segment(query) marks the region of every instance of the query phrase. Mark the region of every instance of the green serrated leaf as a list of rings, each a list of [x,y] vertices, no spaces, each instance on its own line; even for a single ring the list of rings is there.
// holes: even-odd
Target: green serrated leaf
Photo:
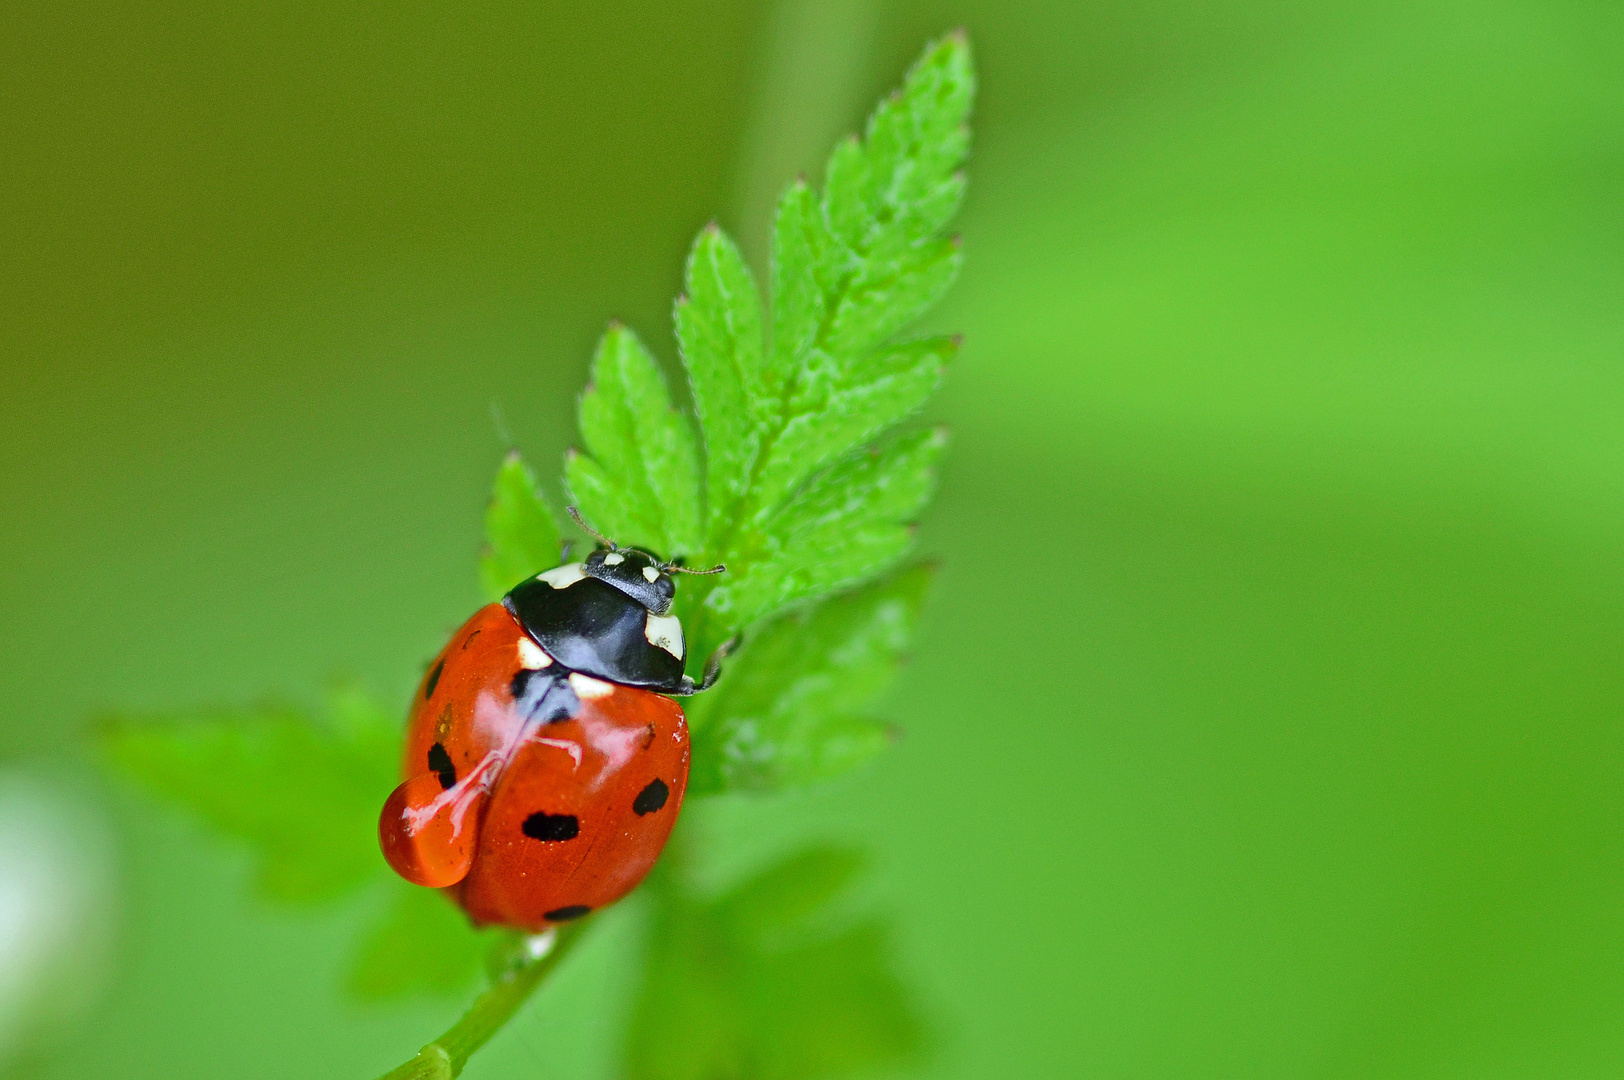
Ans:
[[[827,258],[829,237],[817,196],[804,181],[796,181],[781,198],[775,215],[772,262],[772,307],[773,363],[777,370],[794,373],[800,369],[816,337],[825,315],[825,288],[818,278],[819,267]]]
[[[933,236],[956,209],[961,182],[955,174],[968,152],[969,136],[966,124],[974,92],[974,78],[967,41],[955,34],[929,48],[908,74],[900,91],[881,103],[870,118],[859,153],[845,146],[832,157],[828,177],[827,213],[839,238],[856,251],[881,253]]]
[[[841,928],[817,925],[829,899],[849,883],[862,862],[853,852],[816,848],[793,856],[718,898],[705,902],[667,883],[656,895],[646,963],[627,1033],[625,1074],[633,1080],[713,1080],[720,1077],[749,1077],[753,1080],[810,1080],[908,1064],[919,1059],[925,1045],[925,1029],[906,989],[891,969],[889,926],[874,918]]]
[[[782,402],[785,373],[765,360],[760,302],[755,283],[735,244],[713,224],[701,232],[689,257],[685,274],[686,296],[677,302],[676,329],[705,440],[710,514],[709,534],[713,542],[724,534],[745,491],[764,437],[777,424]]]
[[[581,402],[581,428],[588,453],[568,460],[567,485],[600,528],[616,539],[727,566],[724,576],[684,579],[676,597],[695,668],[724,641],[795,606],[813,603],[877,577],[904,556],[912,541],[911,524],[927,501],[944,436],[937,430],[897,434],[898,426],[922,409],[958,348],[956,339],[896,340],[950,285],[962,263],[958,244],[941,233],[960,204],[974,79],[966,41],[955,35],[927,49],[898,92],[877,108],[861,138],[841,142],[829,159],[822,196],[800,180],[787,188],[777,207],[772,248],[769,344],[755,282],[733,242],[713,225],[700,232],[686,263],[684,296],[676,303],[676,328],[704,450],[704,481],[688,479],[689,452],[670,454],[680,481],[660,487],[647,463],[654,430],[671,430],[669,401],[655,365],[628,334],[611,333],[594,364],[594,387]],[[730,726],[713,762],[696,756],[696,774],[711,770],[710,785],[758,789],[830,775],[877,752],[886,742],[884,729],[864,711],[831,694],[811,720],[785,706]],[[696,548],[671,543],[671,514],[704,506],[704,520],[688,519]]]
[[[859,253],[872,220],[867,195],[870,188],[870,162],[860,140],[854,136],[837,145],[826,166],[823,208],[832,238],[848,252]]]
[[[942,240],[884,267],[873,267],[858,278],[840,298],[824,337],[823,347],[833,355],[859,357],[877,347],[933,306],[953,283],[963,262],[956,240]]]
[[[772,622],[731,662],[728,677],[706,696],[693,700],[688,712],[694,747],[688,792],[693,796],[724,791],[767,791],[835,776],[880,752],[889,741],[885,728],[872,717],[872,709],[896,676],[932,574],[927,566],[904,568],[873,584]]]
[[[571,455],[566,464],[566,482],[588,520],[617,542],[644,547],[668,556],[695,553],[703,547],[698,455],[690,420],[673,408],[665,378],[651,355],[630,330],[615,324],[603,337],[592,365],[593,381],[581,398],[579,413],[581,431],[589,456]]]
[[[939,386],[947,365],[958,350],[958,341],[948,338],[936,338],[901,344],[861,358],[861,376],[832,380],[815,390],[808,388],[808,400],[800,403],[779,437],[775,455],[762,471],[754,497],[766,515],[776,511],[805,476],[919,411]],[[815,402],[809,399],[818,390],[822,394]]]
[[[760,546],[741,561],[742,567],[712,591],[705,602],[729,624],[742,627],[781,608],[833,593],[870,577],[901,557],[912,543],[910,523],[926,503],[934,484],[934,465],[947,440],[944,431],[929,430],[887,439],[879,445],[853,453],[818,473],[756,533]]]
[[[162,799],[183,807],[223,833],[247,842],[256,853],[260,889],[270,898],[290,903],[329,899],[385,870],[375,837],[378,809],[395,783],[398,724],[376,708],[363,708],[352,699],[332,718],[318,721],[301,710],[275,705],[248,712],[216,712],[186,717],[122,718],[108,722],[99,738],[109,763]]]
[[[560,534],[556,520],[541,496],[534,476],[517,451],[511,451],[499,467],[485,519],[487,546],[480,560],[480,578],[485,595],[493,600],[500,598],[518,582],[558,564],[560,549]]]
[[[492,935],[475,930],[464,913],[436,890],[417,887],[395,879],[391,885],[390,904],[358,943],[347,978],[347,989],[360,1000],[385,1001],[418,995],[449,996],[468,989],[480,972]]]
[[[955,35],[926,50],[899,91],[874,111],[863,139],[846,139],[830,157],[821,199],[801,181],[790,186],[778,205],[772,252],[772,345],[767,378],[754,383],[765,393],[781,385],[781,398],[762,408],[737,374],[714,359],[725,350],[685,347],[711,462],[711,559],[728,565],[727,577],[691,587],[700,596],[683,600],[685,614],[701,606],[692,638],[702,651],[778,609],[870,577],[905,550],[909,539],[900,525],[916,512],[929,488],[927,463],[936,446],[929,435],[909,451],[922,461],[889,461],[895,446],[882,450],[884,476],[840,460],[919,410],[939,381],[955,341],[891,345],[892,339],[938,300],[956,277],[962,261],[957,242],[940,234],[961,202],[974,78],[966,41]],[[712,231],[703,236],[689,267],[737,264],[732,247]],[[696,318],[690,336],[701,343],[707,322]]]

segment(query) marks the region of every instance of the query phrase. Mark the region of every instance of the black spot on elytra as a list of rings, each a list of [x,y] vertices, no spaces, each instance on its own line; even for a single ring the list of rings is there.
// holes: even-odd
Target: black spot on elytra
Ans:
[[[427,700],[431,698],[434,693],[445,666],[445,660],[441,659],[431,672],[426,682],[424,692],[424,699]]]
[[[659,811],[666,803],[669,796],[669,788],[662,780],[656,779],[651,782],[638,794],[633,803],[634,812],[640,816]]]
[[[546,912],[544,916],[545,920],[556,922],[568,921],[580,918],[590,913],[591,909],[588,905],[570,905]]]
[[[576,815],[536,812],[528,816],[522,824],[522,832],[528,837],[542,841],[567,841],[575,838],[579,833],[579,823]]]
[[[443,789],[450,789],[457,781],[455,767],[449,755],[441,743],[437,742],[430,747],[427,756],[428,767],[431,771],[436,773]]]
[[[512,678],[509,689],[521,716],[528,720],[537,720],[541,723],[553,723],[568,719],[580,710],[579,700],[564,674],[558,668],[538,669],[520,668]]]

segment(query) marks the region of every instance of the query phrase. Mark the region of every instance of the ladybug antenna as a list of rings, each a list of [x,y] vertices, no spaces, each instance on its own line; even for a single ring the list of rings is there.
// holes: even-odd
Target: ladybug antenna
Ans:
[[[682,565],[679,559],[665,564],[660,568],[666,572],[681,573],[699,576],[720,574],[726,570],[725,564],[719,564],[707,569],[693,569]]]
[[[611,551],[617,550],[617,545],[599,532],[584,520],[577,507],[573,505],[567,505],[566,510],[570,517],[586,532],[593,536],[604,546]]]

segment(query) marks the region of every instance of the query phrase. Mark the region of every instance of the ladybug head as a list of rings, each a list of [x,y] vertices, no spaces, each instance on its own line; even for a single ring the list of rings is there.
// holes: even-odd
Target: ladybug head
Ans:
[[[667,568],[650,554],[634,548],[599,548],[588,555],[582,568],[585,575],[602,580],[636,600],[656,615],[666,615],[674,601],[675,584]]]
[[[704,570],[691,570],[681,565],[679,560],[667,563],[640,549],[620,547],[601,535],[584,521],[575,507],[571,506],[567,510],[580,526],[598,539],[603,546],[588,555],[582,566],[583,574],[604,581],[640,603],[656,616],[665,616],[670,610],[674,601],[675,587],[673,573],[706,574],[720,573],[726,568],[719,566]]]

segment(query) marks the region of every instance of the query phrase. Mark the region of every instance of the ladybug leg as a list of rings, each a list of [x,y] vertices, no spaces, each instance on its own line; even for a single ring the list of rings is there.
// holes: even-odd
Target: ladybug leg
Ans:
[[[700,682],[696,684],[690,677],[684,675],[680,687],[675,693],[679,696],[691,696],[705,691],[712,687],[719,677],[722,661],[742,643],[742,634],[736,634],[715,650],[706,661]]]

